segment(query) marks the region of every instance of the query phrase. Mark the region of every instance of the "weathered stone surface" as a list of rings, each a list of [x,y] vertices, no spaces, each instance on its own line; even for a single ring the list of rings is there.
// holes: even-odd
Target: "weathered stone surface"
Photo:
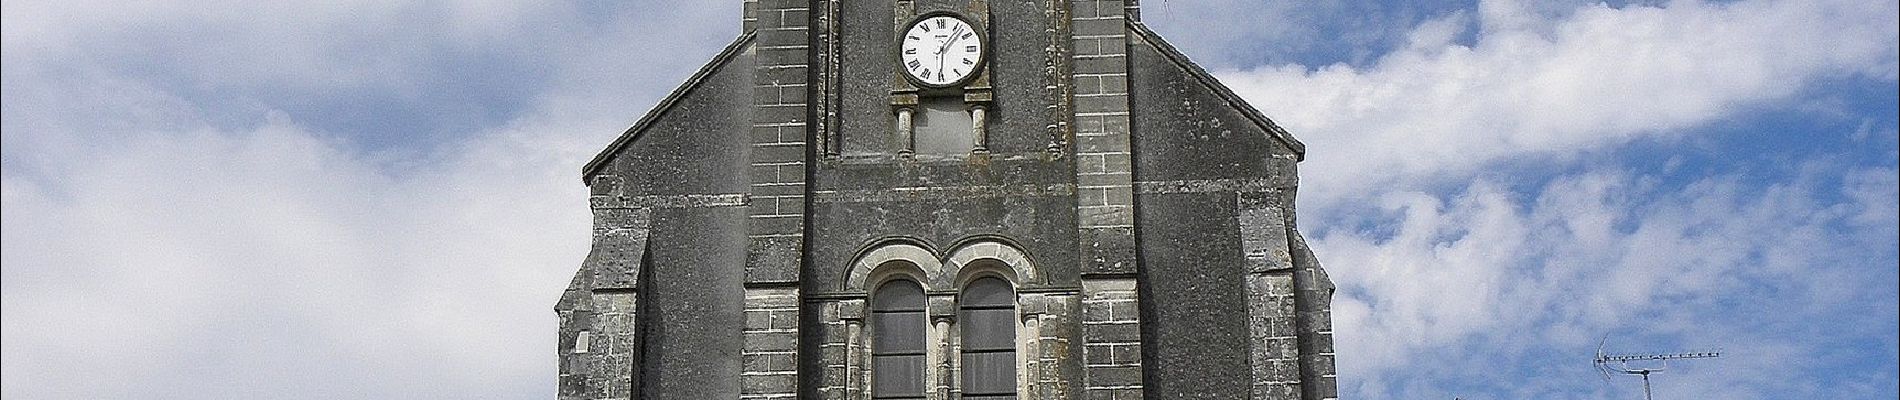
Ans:
[[[1018,399],[1322,399],[1336,396],[1330,316],[1331,282],[1296,230],[1292,205],[1304,147],[1139,23],[1136,2],[1127,0],[900,0],[889,2],[810,0],[745,0],[745,35],[603,151],[583,172],[595,218],[593,250],[558,303],[559,399],[869,399],[871,287],[888,279],[916,279],[928,294],[927,398],[947,400],[960,391],[960,285],[982,275],[1009,279],[1016,294]],[[958,12],[981,26],[990,57],[976,79],[956,89],[919,88],[893,67],[897,27],[929,12]],[[900,109],[925,104],[985,110],[982,151],[908,152],[896,116]],[[932,126],[921,134],[958,134],[956,127]]]

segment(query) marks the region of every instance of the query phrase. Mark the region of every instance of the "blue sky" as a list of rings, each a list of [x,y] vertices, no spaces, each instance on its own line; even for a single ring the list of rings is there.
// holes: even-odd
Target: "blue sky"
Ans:
[[[553,394],[553,301],[586,252],[589,218],[577,168],[738,33],[739,2],[483,2],[18,1],[5,3],[0,31],[0,178],[4,179],[0,396],[12,399],[100,398],[547,398]],[[1588,361],[1602,339],[1616,353],[1722,348],[1724,358],[1673,364],[1655,380],[1658,398],[1887,399],[1899,395],[1896,170],[1900,158],[1896,5],[1890,1],[1355,1],[1150,0],[1143,3],[1147,23],[1310,146],[1302,168],[1301,226],[1341,289],[1334,302],[1342,393],[1351,398],[1626,399],[1642,395],[1635,378],[1597,376]]]

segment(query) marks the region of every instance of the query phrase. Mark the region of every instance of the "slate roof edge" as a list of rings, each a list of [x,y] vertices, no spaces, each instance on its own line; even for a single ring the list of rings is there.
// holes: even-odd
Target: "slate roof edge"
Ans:
[[[755,36],[755,32],[745,32],[729,44],[717,55],[693,74],[690,78],[677,87],[590,161],[583,166],[581,176],[584,185],[588,183],[588,178],[606,166],[616,153],[636,140],[645,129],[679,102],[689,93],[698,87],[716,71],[738,55],[749,45]]]
[[[1163,56],[1182,68],[1203,85],[1212,89],[1232,106],[1236,108],[1245,116],[1263,128],[1270,136],[1283,142],[1296,154],[1296,160],[1303,161],[1305,157],[1305,146],[1288,132],[1243,99],[1201,67],[1194,63],[1184,54],[1179,51],[1159,35],[1146,27],[1142,22],[1130,18],[1127,25],[1146,41],[1159,50]]]

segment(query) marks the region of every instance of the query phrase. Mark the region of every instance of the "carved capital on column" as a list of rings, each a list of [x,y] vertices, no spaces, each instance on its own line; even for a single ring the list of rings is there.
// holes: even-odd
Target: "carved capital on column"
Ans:
[[[957,312],[956,299],[954,295],[947,294],[937,295],[934,294],[929,297],[927,307],[927,312],[932,321],[936,321],[941,320],[954,322]]]
[[[1018,301],[1019,305],[1019,311],[1024,322],[1026,322],[1050,312],[1050,302],[1046,295],[1038,293],[1021,294]]]
[[[840,319],[850,323],[862,323],[866,310],[866,301],[862,299],[853,299],[849,300],[843,300],[839,301],[839,311]]]

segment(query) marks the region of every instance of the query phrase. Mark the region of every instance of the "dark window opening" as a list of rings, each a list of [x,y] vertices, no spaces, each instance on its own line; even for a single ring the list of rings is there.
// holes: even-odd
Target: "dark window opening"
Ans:
[[[959,320],[962,331],[962,390],[964,399],[999,400],[1016,398],[1016,328],[1015,297],[1009,282],[996,278],[978,278],[963,289],[959,303]]]
[[[926,366],[925,357],[925,331],[927,327],[924,291],[917,283],[906,280],[893,280],[880,286],[873,295],[871,315],[872,351],[872,399],[925,399],[924,375]]]

